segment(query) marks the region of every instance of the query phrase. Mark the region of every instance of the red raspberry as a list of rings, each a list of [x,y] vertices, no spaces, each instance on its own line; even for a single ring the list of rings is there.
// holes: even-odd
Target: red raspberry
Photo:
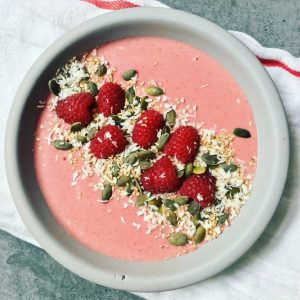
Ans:
[[[132,136],[133,140],[133,142],[137,143],[142,148],[146,149],[152,146],[157,140],[157,136],[158,132],[164,125],[164,119],[162,114],[154,110],[147,110],[149,111],[145,111],[138,119],[137,122],[134,127]]]
[[[125,102],[125,93],[121,86],[115,83],[110,82],[106,82],[100,89],[99,91],[98,100],[98,112],[103,113],[103,115],[107,117],[111,115],[117,114],[124,108]]]
[[[155,194],[159,193],[163,193],[174,192],[179,188],[180,182],[179,178],[177,176],[177,172],[175,167],[171,161],[168,157],[163,157],[154,163],[153,166],[143,172],[141,176],[141,182],[145,190]]]
[[[79,122],[85,125],[89,124],[91,120],[92,116],[92,110],[95,103],[95,99],[90,92],[83,92],[68,97],[65,99],[58,101],[56,108],[56,112],[59,118],[63,119],[66,122],[70,124],[77,122]]]
[[[197,130],[191,126],[182,126],[177,128],[171,136],[169,140],[165,146],[163,152],[168,155],[176,157],[179,161],[185,164],[189,162],[193,162],[197,154],[200,143],[200,137]]]
[[[117,154],[121,152],[126,148],[127,142],[120,128],[114,125],[109,125],[101,128],[100,130],[92,140],[90,144],[90,150],[97,158],[106,159],[111,156]]]
[[[179,195],[187,196],[200,204],[200,206],[204,208],[210,206],[213,202],[215,197],[216,187],[216,178],[208,172],[204,173],[205,174],[197,175],[193,174],[186,179],[182,185],[179,191]]]

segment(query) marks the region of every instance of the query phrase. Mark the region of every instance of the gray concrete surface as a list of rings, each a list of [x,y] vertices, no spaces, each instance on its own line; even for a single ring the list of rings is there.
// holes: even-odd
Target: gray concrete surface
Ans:
[[[21,299],[132,299],[138,299],[138,297],[128,293],[95,285],[73,274],[58,264],[42,250],[37,248],[0,231],[0,300]],[[286,49],[296,56],[300,56],[300,0],[200,0],[196,1],[182,0],[164,0],[163,2],[172,7],[190,12],[206,18],[218,24],[227,29],[243,31],[255,37],[259,42],[268,47],[274,47]]]

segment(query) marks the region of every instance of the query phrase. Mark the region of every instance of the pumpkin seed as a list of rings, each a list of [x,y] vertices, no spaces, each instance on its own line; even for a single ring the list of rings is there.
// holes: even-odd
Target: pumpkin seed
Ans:
[[[195,174],[199,175],[205,173],[206,171],[206,167],[200,166],[196,166],[198,167],[194,167],[192,172]]]
[[[157,207],[160,207],[162,205],[162,201],[161,198],[155,198],[147,202],[149,206],[150,205],[153,205]]]
[[[193,239],[195,243],[199,243],[203,241],[205,237],[206,233],[206,229],[202,226],[200,225],[196,230],[195,235],[194,233]]]
[[[169,131],[171,131],[169,126],[165,125],[162,130],[162,134],[169,133],[171,132]]]
[[[134,87],[131,87],[126,91],[125,96],[129,104],[132,104],[135,97],[135,92]]]
[[[234,164],[228,164],[225,163],[221,164],[221,166],[224,170],[226,172],[235,172],[238,168],[238,166]]]
[[[140,161],[139,165],[141,169],[141,170],[145,170],[151,167],[153,165],[148,161]]]
[[[217,165],[219,164],[219,160],[217,155],[211,155],[208,153],[206,153],[202,155],[201,158],[208,166],[212,166]]]
[[[104,76],[107,72],[107,68],[105,64],[101,64],[97,69],[95,73],[96,75],[100,77]]]
[[[120,188],[121,187],[125,186],[131,179],[131,177],[129,176],[124,175],[122,176],[119,178],[118,177],[117,184]]]
[[[99,92],[98,88],[96,84],[97,83],[95,83],[91,81],[88,83],[88,86],[91,93],[93,96],[97,96]]]
[[[170,135],[169,133],[165,133],[161,135],[157,143],[157,149],[161,151],[164,147],[168,140]]]
[[[75,122],[77,123],[73,123],[70,128],[71,133],[72,132],[76,132],[80,131],[83,127],[83,124],[79,122]]]
[[[144,205],[147,199],[148,199],[147,195],[143,194],[142,194],[138,196],[135,203],[136,206],[140,206]]]
[[[193,215],[196,215],[200,210],[200,206],[196,201],[192,201],[189,205],[188,207],[188,211]]]
[[[111,185],[107,183],[107,184],[104,185],[104,188],[102,192],[102,200],[107,201],[111,198],[112,194],[112,187]]]
[[[48,83],[49,90],[55,95],[58,96],[61,90],[60,86],[55,79],[51,79]]]
[[[251,137],[251,133],[247,130],[242,128],[236,128],[233,130],[233,134],[237,136],[238,137],[245,138],[249,138]]]
[[[53,145],[56,149],[63,150],[69,150],[73,148],[72,144],[69,143],[63,140],[55,140],[54,142],[53,140]]]
[[[148,86],[150,87],[146,87],[145,90],[146,93],[151,96],[159,96],[165,93],[164,92],[160,87],[152,86]]]
[[[175,211],[176,210],[176,206],[174,205],[174,201],[169,199],[164,199],[163,202],[164,206],[172,211]]]
[[[169,237],[169,241],[172,245],[177,246],[182,246],[188,243],[188,237],[184,234],[180,233],[176,233],[176,232],[170,235],[172,236]]]
[[[95,127],[92,127],[89,131],[87,135],[88,140],[90,140],[94,138],[98,131],[99,130]]]
[[[229,190],[228,191],[226,194],[226,197],[231,199],[235,196],[234,195],[240,192],[240,188],[238,187],[230,186],[225,188]]]
[[[120,169],[120,168],[117,163],[116,161],[113,161],[111,169],[111,175],[114,177],[118,177]]]
[[[111,117],[115,124],[116,125],[120,125],[125,121],[118,116],[118,115],[112,115]]]
[[[142,194],[143,192],[142,188],[137,178],[134,178],[135,184],[138,189],[139,193]]]
[[[198,213],[193,216],[192,217],[191,221],[192,221],[195,226],[197,226],[199,221],[199,214]]]
[[[78,134],[77,136],[77,140],[83,144],[87,143],[88,141],[86,137],[82,135]]]
[[[136,154],[135,153],[131,153],[131,154],[127,156],[124,160],[125,163],[129,165],[134,165],[138,159]]]
[[[136,155],[138,159],[142,160],[151,159],[155,158],[156,155],[155,152],[148,150],[142,150],[138,152],[137,151]]]
[[[176,213],[171,211],[168,216],[167,218],[171,225],[173,226],[177,226],[178,221]]]
[[[178,170],[177,173],[177,177],[180,178],[185,174],[185,170]]]
[[[144,97],[140,100],[140,104],[141,110],[147,110],[148,106],[148,101],[145,101],[149,98],[148,97]]]
[[[127,71],[123,73],[123,79],[126,81],[128,81],[137,74],[137,71],[134,69],[131,69],[127,70]]]
[[[192,163],[188,163],[185,168],[185,176],[188,177],[193,173],[193,170],[194,168]]]
[[[130,181],[126,189],[127,195],[131,195],[133,193],[135,184],[134,180],[130,180]]]
[[[189,197],[185,196],[181,196],[176,198],[175,199],[174,201],[179,205],[184,205],[188,203],[189,199]]]
[[[223,225],[228,219],[229,215],[228,213],[224,213],[224,214],[218,217],[218,220],[217,225]]]
[[[168,111],[166,115],[166,119],[167,123],[171,126],[174,126],[176,122],[176,114],[175,110],[171,109],[173,110],[170,110],[169,113]]]

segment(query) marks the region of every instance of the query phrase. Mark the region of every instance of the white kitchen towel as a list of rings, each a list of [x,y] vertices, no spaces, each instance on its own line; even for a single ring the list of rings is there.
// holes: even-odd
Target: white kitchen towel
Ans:
[[[300,59],[294,57],[287,52],[279,49],[264,48],[255,40],[246,34],[239,32],[231,32],[251,49],[265,66],[273,80],[282,98],[286,110],[290,128],[291,144],[291,161],[289,174],[286,187],[280,204],[272,220],[263,234],[255,245],[235,264],[221,273],[203,282],[180,290],[158,293],[138,294],[149,299],[256,299],[300,299],[300,260],[298,259],[300,246],[299,232],[300,226],[300,165],[299,161],[300,155]],[[5,130],[8,113],[16,91],[27,71],[41,53],[55,40],[69,29],[90,18],[111,10],[139,6],[165,6],[156,1],[148,0],[125,1],[121,0],[113,1],[89,0],[82,1],[68,0],[53,1],[45,0],[30,0],[26,1],[18,0],[0,0],[0,59],[0,91],[1,95],[0,116],[0,143],[2,152],[0,160],[0,228],[20,238],[38,246],[38,244],[26,229],[17,212],[8,188],[4,167],[4,157],[3,150]]]

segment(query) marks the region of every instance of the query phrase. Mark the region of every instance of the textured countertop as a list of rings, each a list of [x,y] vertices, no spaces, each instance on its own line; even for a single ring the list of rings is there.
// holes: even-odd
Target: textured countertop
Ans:
[[[95,285],[73,274],[58,264],[42,250],[13,237],[6,233],[0,231],[0,268],[1,272],[0,293],[0,299],[140,299],[132,294]],[[188,11],[208,19],[227,29],[242,31],[251,35],[265,46],[285,49],[296,56],[300,56],[300,24],[299,20],[300,10],[300,0],[258,0],[254,1],[236,0],[220,0],[216,1],[206,0],[191,1],[187,0],[167,0],[162,2],[174,8]]]

